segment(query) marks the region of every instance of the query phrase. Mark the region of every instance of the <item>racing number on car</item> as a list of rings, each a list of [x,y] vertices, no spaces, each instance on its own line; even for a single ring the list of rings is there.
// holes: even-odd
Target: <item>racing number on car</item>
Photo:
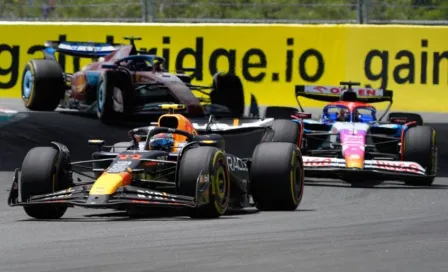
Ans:
[[[120,160],[132,159],[130,160],[137,160],[141,158],[141,154],[131,154],[133,155],[126,154],[122,154],[118,155],[118,157]]]

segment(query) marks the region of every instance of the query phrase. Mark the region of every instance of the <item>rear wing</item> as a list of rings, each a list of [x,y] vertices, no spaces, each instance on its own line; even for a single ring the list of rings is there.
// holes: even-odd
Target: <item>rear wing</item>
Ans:
[[[389,90],[378,89],[372,88],[353,87],[350,89],[344,86],[323,86],[301,85],[297,85],[295,90],[296,96],[300,96],[308,98],[315,100],[326,102],[335,102],[341,100],[341,95],[345,92],[349,92],[351,91],[355,93],[357,97],[356,100],[360,102],[372,103],[385,102],[391,102],[393,97],[393,91]]]
[[[46,41],[44,52],[52,57],[55,51],[59,53],[75,57],[88,58],[97,58],[106,56],[110,54],[118,49],[119,44],[102,43],[92,42],[78,42],[56,41]]]
[[[296,99],[300,109],[304,112],[299,100],[298,97],[303,97],[319,101],[326,102],[349,101],[370,103],[389,102],[389,105],[380,120],[385,116],[392,106],[393,100],[393,90],[388,90],[365,87],[352,87],[355,86],[360,86],[360,83],[352,82],[340,82],[341,86],[328,86],[306,85],[296,85],[295,88]]]

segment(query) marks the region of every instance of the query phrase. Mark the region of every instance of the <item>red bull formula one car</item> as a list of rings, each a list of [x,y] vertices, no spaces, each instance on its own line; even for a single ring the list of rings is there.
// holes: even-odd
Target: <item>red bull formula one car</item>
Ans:
[[[90,144],[99,146],[100,150],[92,154],[93,160],[74,162],[70,161],[70,152],[67,147],[60,143],[53,142],[51,146],[37,147],[30,150],[24,159],[21,169],[16,171],[8,201],[9,206],[23,206],[28,216],[39,219],[57,219],[64,215],[68,207],[78,206],[95,209],[114,209],[128,211],[131,215],[135,212],[155,208],[186,208],[190,217],[205,218],[216,218],[222,216],[230,208],[243,208],[254,204],[259,210],[274,210],[295,211],[302,199],[304,179],[302,157],[296,144],[278,141],[271,137],[264,137],[263,141],[257,144],[250,158],[241,158],[230,153],[222,136],[212,129],[213,117],[206,125],[208,133],[199,134],[188,118],[171,111],[184,108],[177,105],[163,105],[162,109],[170,109],[171,113],[162,115],[156,125],[129,130],[130,141],[107,148],[102,140],[90,140]],[[87,168],[95,174],[84,181],[74,183],[73,172],[86,176],[82,169]],[[242,135],[238,143],[241,147],[247,143]],[[291,128],[298,129],[296,124],[288,122]]]
[[[346,82],[341,82],[341,86],[296,86],[296,96],[309,98],[330,103],[323,108],[321,115],[318,119],[313,119],[311,114],[305,112],[298,101],[300,109],[290,108],[272,108],[268,114],[277,113],[277,117],[292,118],[301,128],[301,136],[298,142],[303,155],[306,176],[312,177],[341,179],[354,185],[373,185],[381,183],[386,180],[404,181],[407,185],[426,186],[431,185],[436,177],[437,169],[437,155],[436,132],[432,127],[423,125],[423,120],[420,115],[413,113],[390,113],[386,122],[380,121],[385,117],[393,102],[393,92],[389,90],[357,87],[360,83]],[[377,109],[369,103],[390,102],[382,117],[377,118]]]

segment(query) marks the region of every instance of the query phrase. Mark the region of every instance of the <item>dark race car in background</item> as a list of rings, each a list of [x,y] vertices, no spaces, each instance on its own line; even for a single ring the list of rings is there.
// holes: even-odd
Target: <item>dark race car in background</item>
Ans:
[[[381,121],[387,114],[393,103],[393,92],[389,90],[357,87],[360,83],[346,82],[341,82],[341,86],[296,86],[296,93],[299,109],[293,108],[272,107],[265,112],[267,116],[292,119],[301,126],[301,136],[298,143],[303,154],[305,171],[307,177],[338,178],[354,185],[373,185],[381,183],[386,180],[393,180],[404,181],[407,185],[427,186],[433,183],[437,170],[437,155],[436,132],[432,127],[424,125],[422,117],[415,113],[390,113],[386,122]],[[312,114],[304,112],[299,100],[299,96],[330,103],[323,108],[320,118],[312,119]],[[380,102],[390,102],[382,116],[377,118],[377,108],[367,103],[377,103]]]
[[[44,59],[30,60],[25,67],[22,80],[22,97],[25,105],[28,109],[36,111],[52,111],[57,108],[68,109],[89,113],[96,113],[99,119],[105,123],[113,123],[128,117],[132,118],[146,113],[156,118],[164,113],[157,110],[160,103],[184,104],[187,108],[181,113],[190,117],[205,116],[211,113],[216,115],[238,117],[243,116],[245,108],[243,84],[237,75],[218,73],[214,75],[212,84],[208,86],[200,86],[191,84],[192,78],[184,73],[170,73],[163,70],[164,59],[158,56],[145,54],[137,50],[134,41],[141,38],[125,37],[131,41],[129,45],[83,42],[52,41],[45,43]],[[95,61],[73,74],[64,72],[56,59],[55,52],[75,57],[90,58]]]

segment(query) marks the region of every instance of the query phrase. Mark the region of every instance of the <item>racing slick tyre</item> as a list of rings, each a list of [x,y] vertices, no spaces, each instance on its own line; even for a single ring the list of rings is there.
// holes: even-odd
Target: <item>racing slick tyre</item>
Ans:
[[[406,118],[407,120],[407,122],[416,122],[418,126],[422,126],[423,124],[423,119],[421,115],[419,114],[412,113],[398,112],[393,112],[389,114],[387,119],[389,122],[394,118]]]
[[[264,116],[265,116],[265,118],[287,119],[291,119],[291,115],[293,115],[298,112],[298,108],[288,107],[274,106],[270,106],[266,108]]]
[[[124,118],[132,113],[132,92],[133,94],[131,79],[127,73],[120,71],[111,71],[109,70],[104,72],[104,73],[99,81],[97,91],[97,117],[105,124],[110,124],[108,125],[116,124],[123,120]]]
[[[421,177],[411,178],[404,182],[408,185],[417,186],[430,186],[434,182],[437,165],[437,157],[436,134],[435,130],[428,126],[419,126],[415,127],[411,127],[406,131],[403,144],[403,160],[419,163],[422,167],[426,169],[426,173],[430,177]]]
[[[284,143],[269,142],[259,144],[254,151],[250,168],[250,190],[257,209],[264,211],[282,210],[285,211],[295,211],[299,205],[303,196],[304,184],[304,175],[303,164],[301,154],[296,145],[289,143]]]
[[[212,91],[210,94],[211,103],[227,107],[232,113],[236,117],[243,117],[245,109],[244,92],[243,86],[241,80],[238,76],[229,74],[216,73],[213,78]]]
[[[228,208],[230,196],[230,179],[226,156],[220,149],[210,146],[202,146],[186,150],[181,159],[178,175],[178,190],[179,194],[187,196],[196,197],[197,187],[198,180],[205,181],[209,178],[210,186],[206,187],[208,193],[203,194],[209,196],[209,200],[203,206],[191,210],[190,217],[195,218],[217,218],[223,215]]]
[[[22,99],[26,108],[35,111],[55,111],[64,95],[65,87],[65,83],[62,69],[59,63],[53,60],[48,60],[44,59],[42,60],[30,60],[25,66],[23,73],[21,90],[22,94]]]
[[[299,124],[291,120],[280,119],[274,120],[273,124],[270,129],[267,130],[263,136],[262,142],[283,142],[295,144],[299,146],[301,145],[299,143],[301,131],[300,124]]]
[[[21,201],[25,201],[34,195],[49,194],[59,190],[68,189],[71,185],[69,179],[65,178],[61,172],[63,165],[58,165],[58,151],[52,147],[35,147],[28,152],[22,164],[21,175],[18,186],[19,196],[21,197]],[[67,209],[67,205],[57,204],[43,204],[41,205],[36,205],[24,206],[24,209],[27,215],[36,219],[59,219],[64,215]]]

